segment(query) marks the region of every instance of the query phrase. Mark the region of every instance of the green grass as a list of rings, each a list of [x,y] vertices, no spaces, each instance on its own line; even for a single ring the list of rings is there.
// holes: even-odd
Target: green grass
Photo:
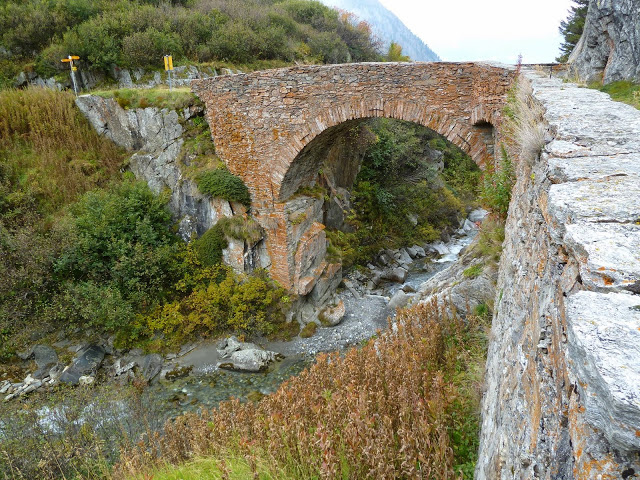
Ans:
[[[92,92],[92,94],[106,98],[114,98],[122,108],[129,109],[153,107],[160,108],[164,108],[176,110],[185,108],[200,101],[191,92],[189,87],[174,88],[170,92],[168,88],[159,87],[150,89],[130,89],[100,90]]]
[[[234,480],[242,480],[254,478],[262,480],[283,480],[292,479],[292,477],[281,471],[274,473],[262,462],[258,459],[254,460],[255,462],[253,471],[247,459],[237,456],[227,456],[224,465],[220,461],[215,458],[200,458],[178,467],[174,466],[169,466],[154,471],[152,475],[153,480],[221,480],[225,479]],[[136,480],[140,479],[151,478],[148,476],[131,477]],[[226,473],[222,472],[225,467]]]
[[[482,272],[484,268],[485,267],[481,264],[477,264],[468,268],[463,271],[463,275],[467,278],[475,278],[479,276]]]
[[[609,94],[613,100],[619,101],[633,106],[638,109],[640,109],[640,84],[633,83],[628,81],[617,81],[619,82],[614,82],[604,85],[597,83],[589,85],[590,88],[594,88]]]

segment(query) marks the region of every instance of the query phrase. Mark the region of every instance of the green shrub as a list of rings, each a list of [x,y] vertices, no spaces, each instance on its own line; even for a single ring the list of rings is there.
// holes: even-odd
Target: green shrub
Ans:
[[[463,273],[464,277],[469,278],[474,278],[478,277],[482,273],[484,268],[482,264],[476,264],[464,270]]]
[[[122,297],[136,304],[144,304],[162,296],[173,284],[181,273],[181,268],[177,259],[183,245],[169,229],[171,222],[171,215],[167,208],[167,198],[153,194],[145,182],[137,182],[127,176],[124,182],[104,191],[93,191],[86,194],[70,209],[73,237],[72,245],[56,260],[55,268],[60,278],[76,282],[90,281],[99,284],[108,284],[120,291]]]
[[[214,198],[220,198],[241,203],[249,207],[251,203],[251,198],[248,189],[242,180],[224,168],[219,168],[201,173],[196,178],[197,186],[201,193],[208,195]]]
[[[143,326],[149,336],[159,331],[176,339],[182,339],[194,333],[205,335],[217,334],[230,330],[244,333],[259,334],[270,334],[276,332],[286,321],[285,312],[289,302],[286,291],[269,278],[267,272],[261,270],[247,276],[234,274],[230,267],[219,265],[210,269],[207,278],[214,279],[198,285],[190,294],[183,298],[159,307],[143,319]]]
[[[501,145],[501,157],[498,166],[488,165],[484,174],[482,187],[481,198],[484,204],[490,209],[503,217],[507,214],[510,202],[512,189],[515,182],[515,174],[510,157],[504,145]]]
[[[114,331],[129,326],[135,317],[134,312],[134,306],[128,301],[124,299],[119,289],[110,284],[97,285],[93,281],[76,283],[68,283],[60,295],[56,296],[53,301],[48,307],[46,317],[56,319],[61,323],[95,328],[99,330]]]
[[[316,333],[318,326],[315,322],[311,322],[306,324],[299,334],[301,338],[309,338],[313,336]]]
[[[308,44],[311,50],[312,56],[323,63],[334,64],[351,62],[351,58],[348,46],[345,43],[339,36],[332,32],[321,32],[310,38]]]
[[[247,23],[240,21],[231,21],[222,26],[217,34],[212,37],[207,44],[212,59],[241,63],[246,62],[257,56],[260,49],[260,41],[257,35],[254,31]]]
[[[122,40],[123,57],[127,65],[131,67],[145,67],[154,65],[158,66],[162,65],[162,59],[165,54],[172,54],[176,59],[180,57],[182,49],[178,36],[174,34],[161,32],[152,27],[142,32],[135,32],[128,36]]]
[[[193,247],[201,264],[206,267],[216,265],[222,262],[222,250],[228,247],[228,243],[224,232],[218,223],[212,227],[199,238],[193,242]]]

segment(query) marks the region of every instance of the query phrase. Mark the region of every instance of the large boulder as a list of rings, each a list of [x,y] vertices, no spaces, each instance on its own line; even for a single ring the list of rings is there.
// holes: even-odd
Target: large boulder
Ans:
[[[346,308],[343,300],[341,300],[335,305],[326,307],[319,315],[319,320],[323,326],[336,326],[341,322],[344,317],[346,312]]]
[[[406,293],[402,290],[398,290],[389,301],[388,307],[391,311],[395,311],[396,309],[405,307],[409,302],[411,300],[411,296]]]
[[[391,268],[384,271],[382,275],[382,279],[397,283],[405,283],[408,273],[408,269],[401,267],[394,267],[396,268]]]
[[[56,351],[51,347],[44,345],[36,345],[32,351],[32,355],[38,368],[33,374],[33,378],[40,380],[50,375],[49,372],[58,362],[58,357]]]
[[[232,353],[227,362],[222,362],[218,364],[219,368],[236,371],[253,372],[260,372],[265,370],[269,364],[278,359],[282,356],[275,352],[263,350],[256,348],[250,348],[252,349],[239,350]]]
[[[590,0],[583,35],[570,56],[571,70],[581,79],[588,82],[601,80],[606,83],[622,80],[640,81],[640,8],[640,0]]]
[[[239,341],[234,335],[220,341],[216,347],[220,359],[229,359],[218,364],[218,368],[226,369],[235,371],[258,372],[265,370],[270,363],[283,357],[278,353],[264,350],[252,343],[247,343]]]
[[[82,376],[94,375],[104,359],[105,351],[101,346],[91,345],[80,351],[79,355],[74,360],[71,365],[65,369],[59,378],[60,382],[74,385],[78,385]]]

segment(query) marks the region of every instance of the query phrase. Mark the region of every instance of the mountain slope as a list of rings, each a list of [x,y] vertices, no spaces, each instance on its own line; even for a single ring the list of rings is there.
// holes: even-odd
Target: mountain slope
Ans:
[[[319,0],[326,5],[349,11],[355,14],[361,19],[370,23],[375,34],[380,37],[385,46],[385,50],[392,41],[400,44],[403,48],[403,54],[410,56],[412,60],[421,61],[439,61],[440,59],[421,39],[408,29],[400,19],[385,7],[377,0]]]

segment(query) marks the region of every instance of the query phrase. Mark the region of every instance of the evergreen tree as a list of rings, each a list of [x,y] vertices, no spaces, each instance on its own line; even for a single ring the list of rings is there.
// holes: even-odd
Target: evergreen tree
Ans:
[[[558,31],[564,36],[564,41],[560,47],[561,55],[556,58],[556,61],[563,63],[567,61],[570,54],[580,39],[583,32],[588,9],[589,0],[573,0],[576,5],[572,6],[570,10],[567,19],[562,21]]]

